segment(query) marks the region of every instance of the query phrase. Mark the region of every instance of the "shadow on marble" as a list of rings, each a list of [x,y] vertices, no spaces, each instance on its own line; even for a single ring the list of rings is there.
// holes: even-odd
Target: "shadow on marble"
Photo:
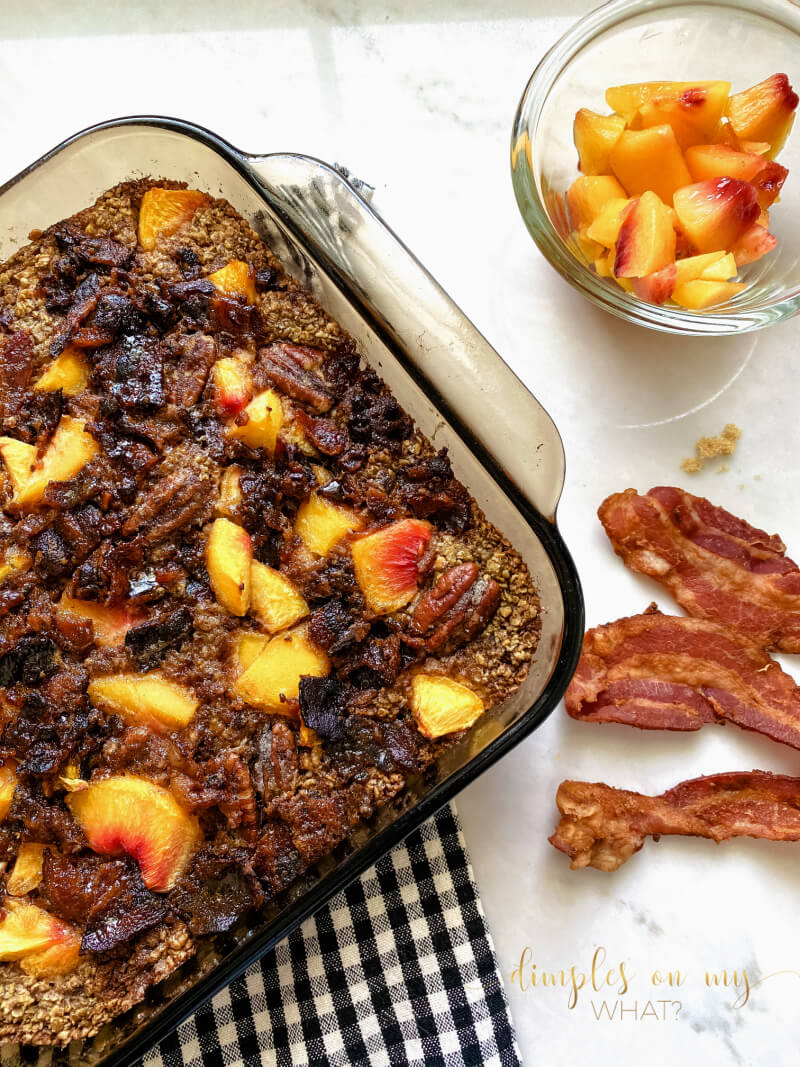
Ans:
[[[216,0],[193,0],[190,6],[179,0],[140,0],[136,3],[112,5],[87,5],[85,0],[35,0],[26,4],[17,4],[2,13],[2,34],[5,39],[53,37],[102,34],[158,34],[305,28],[320,26],[365,28],[395,24],[465,22],[534,19],[544,13],[528,0],[499,0],[490,4],[480,0],[464,0],[456,4],[449,0],[406,0],[396,3],[381,3],[376,0],[309,0],[293,3],[256,0],[236,0],[221,7]],[[560,0],[558,16],[581,16],[596,6],[589,0]]]

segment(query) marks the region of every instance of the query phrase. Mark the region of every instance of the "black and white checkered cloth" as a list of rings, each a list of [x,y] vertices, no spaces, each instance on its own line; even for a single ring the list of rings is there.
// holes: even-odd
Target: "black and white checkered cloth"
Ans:
[[[140,1067],[210,1067],[260,1064],[279,1067],[512,1067],[521,1063],[495,954],[455,809],[447,806],[309,920],[142,1059]]]

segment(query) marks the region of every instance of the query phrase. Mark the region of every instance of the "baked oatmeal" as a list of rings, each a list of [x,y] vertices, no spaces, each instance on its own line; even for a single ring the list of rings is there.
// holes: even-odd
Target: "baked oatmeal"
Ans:
[[[446,451],[432,448],[336,322],[292,278],[229,203],[165,180],[117,185],[93,206],[31,238],[0,270],[0,962],[0,1040],[60,1045],[92,1035],[195,953],[202,940],[233,928],[292,885],[523,682],[536,645],[539,627],[537,594],[523,561],[454,477]]]

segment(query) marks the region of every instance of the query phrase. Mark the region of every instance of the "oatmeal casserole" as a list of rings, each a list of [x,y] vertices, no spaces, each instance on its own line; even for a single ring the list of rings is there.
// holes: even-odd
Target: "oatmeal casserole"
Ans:
[[[0,1040],[59,1045],[94,1034],[194,954],[200,942],[237,926],[320,861],[521,684],[528,670],[539,632],[538,597],[523,561],[453,475],[447,453],[432,448],[341,328],[284,270],[265,244],[228,203],[170,181],[141,180],[116,186],[85,211],[40,233],[0,268],[0,1027]]]

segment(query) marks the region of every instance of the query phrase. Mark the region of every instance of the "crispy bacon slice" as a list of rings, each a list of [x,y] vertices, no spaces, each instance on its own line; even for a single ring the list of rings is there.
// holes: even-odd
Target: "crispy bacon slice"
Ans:
[[[785,652],[800,653],[800,568],[785,555],[785,547],[778,536],[765,533],[703,499],[673,487],[658,487],[641,496],[633,488],[606,498],[597,512],[616,552],[632,570],[648,575],[666,587],[688,614],[729,625],[765,648],[776,648]]]
[[[616,870],[643,846],[646,837],[668,834],[705,837],[718,843],[731,837],[744,836],[780,841],[800,841],[800,779],[754,770],[713,775],[686,781],[656,797],[617,789],[602,783],[563,781],[557,790],[556,802],[562,817],[549,842],[570,857],[572,869],[591,866],[604,871]]]
[[[595,722],[618,722],[646,729],[697,731],[705,724],[730,722],[800,749],[800,688],[779,664],[745,637],[708,620],[669,616],[653,611],[588,630],[585,636],[581,658],[565,697],[566,709],[573,718]]]

